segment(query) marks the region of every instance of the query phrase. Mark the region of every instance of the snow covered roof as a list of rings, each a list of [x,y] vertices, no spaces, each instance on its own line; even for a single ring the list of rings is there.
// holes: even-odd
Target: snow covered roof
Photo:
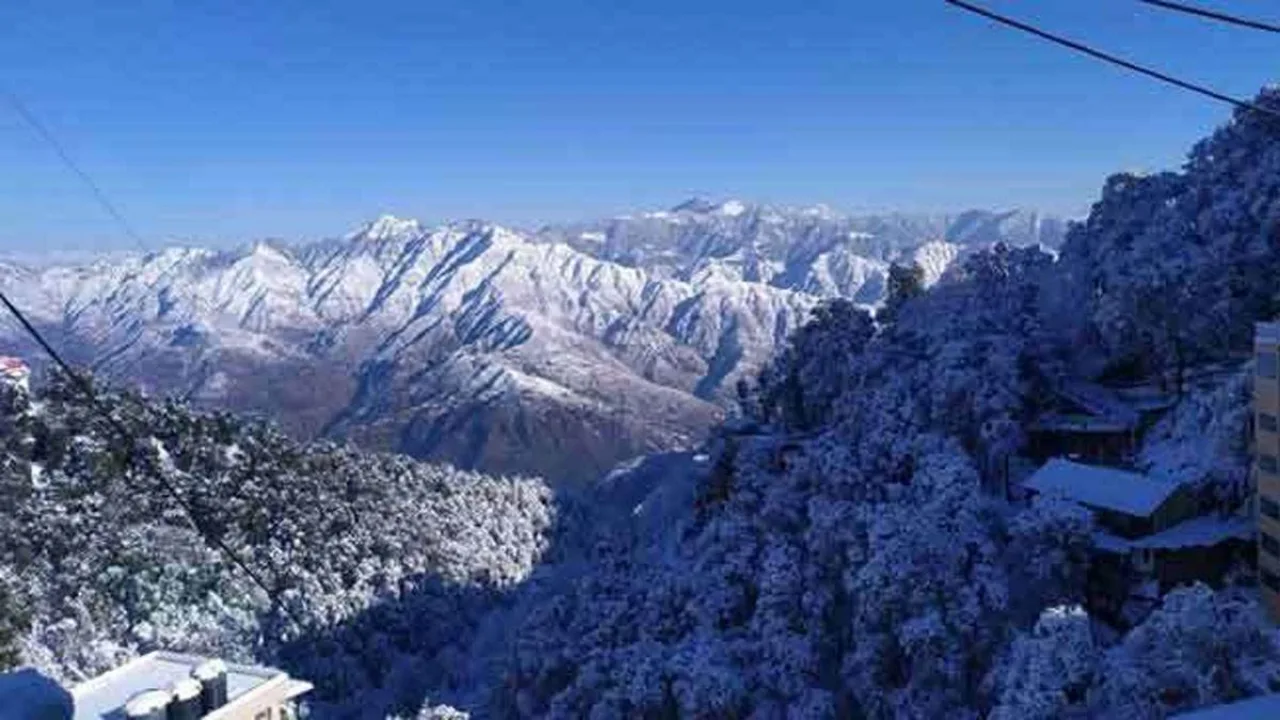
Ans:
[[[1254,533],[1254,526],[1251,518],[1238,516],[1224,518],[1216,515],[1208,515],[1188,520],[1156,534],[1132,542],[1133,546],[1139,548],[1173,550],[1192,547],[1211,547],[1229,539],[1250,540]]]
[[[1059,379],[1056,389],[1061,396],[1092,414],[1131,427],[1136,425],[1140,419],[1137,412],[1125,403],[1111,391],[1102,386],[1076,379]]]
[[[1103,531],[1093,533],[1094,547],[1104,551],[1120,554],[1128,553],[1131,549],[1174,550],[1196,547],[1211,547],[1230,539],[1251,540],[1254,533],[1252,518],[1240,516],[1222,517],[1214,514],[1191,519],[1148,537],[1132,540],[1119,537]]]
[[[1060,458],[1054,458],[1041,467],[1024,483],[1024,487],[1038,493],[1059,495],[1094,508],[1112,510],[1139,517],[1149,516],[1176,492],[1179,486],[1154,480],[1140,474],[1105,467],[1082,464]]]
[[[176,682],[189,677],[195,669],[209,660],[203,657],[158,651],[143,656],[77,686],[70,691],[76,705],[74,720],[116,720],[122,716],[122,710],[131,698],[144,691],[169,688]],[[291,679],[285,672],[271,668],[227,663],[227,703],[223,709],[232,709],[237,702],[251,700],[250,696],[284,685],[289,688],[285,695],[295,697],[310,690],[310,684]],[[206,716],[211,720],[221,715],[216,712]]]
[[[1046,431],[1090,433],[1125,433],[1132,429],[1132,425],[1109,418],[1083,414],[1050,413],[1041,416],[1033,423],[1032,430]]]
[[[1096,548],[1104,551],[1123,555],[1127,555],[1132,548],[1131,541],[1100,530],[1093,533],[1093,541]]]
[[[1174,716],[1175,720],[1273,720],[1280,717],[1280,694],[1271,694],[1233,703],[1219,705]]]

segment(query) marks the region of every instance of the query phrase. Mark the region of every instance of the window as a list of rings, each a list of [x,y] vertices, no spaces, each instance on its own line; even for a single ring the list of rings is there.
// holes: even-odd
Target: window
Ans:
[[[1277,474],[1277,460],[1276,456],[1267,454],[1259,454],[1257,459],[1258,467],[1265,472],[1272,474]]]
[[[1151,550],[1146,548],[1141,548],[1134,556],[1135,565],[1138,570],[1145,572],[1150,572],[1154,566],[1154,559]]]
[[[1276,432],[1280,431],[1280,425],[1275,415],[1264,413],[1258,414],[1258,427],[1262,430],[1269,432]]]
[[[1277,353],[1271,349],[1267,351],[1259,351],[1256,353],[1257,363],[1257,374],[1259,377],[1272,378],[1276,378],[1280,364],[1277,357]]]
[[[1265,532],[1261,532],[1259,536],[1261,548],[1267,553],[1275,557],[1280,558],[1280,541],[1269,534]]]
[[[1269,571],[1264,569],[1260,569],[1260,576],[1262,584],[1271,591],[1276,592],[1280,592],[1280,577]]]
[[[1280,506],[1274,501],[1264,496],[1260,496],[1259,501],[1259,507],[1261,514],[1272,519],[1280,520]]]

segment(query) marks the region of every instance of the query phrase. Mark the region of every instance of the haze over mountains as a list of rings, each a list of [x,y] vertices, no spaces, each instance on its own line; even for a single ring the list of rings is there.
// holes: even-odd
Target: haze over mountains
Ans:
[[[263,241],[233,252],[179,247],[148,255],[53,264],[5,263],[0,279],[52,340],[103,375],[209,406],[266,414],[300,436],[327,435],[488,471],[539,473],[554,481],[591,479],[628,456],[685,445],[701,436],[729,405],[736,380],[754,373],[821,297],[844,296],[871,307],[882,301],[890,262],[919,262],[934,283],[959,256],[994,243],[1059,245],[1065,222],[1026,211],[920,215],[845,216],[822,207],[797,209],[693,199],[666,210],[523,232],[476,220],[433,227],[385,215],[344,238],[293,245]],[[26,338],[6,323],[4,342],[37,361]]]

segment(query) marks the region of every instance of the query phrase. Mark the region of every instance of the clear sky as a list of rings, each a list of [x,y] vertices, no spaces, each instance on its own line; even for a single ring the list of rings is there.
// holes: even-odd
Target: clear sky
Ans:
[[[1077,214],[1087,208],[1108,172],[1176,167],[1191,143],[1228,117],[1227,108],[1001,28],[935,0],[647,0],[362,0],[231,2],[224,0],[8,0],[0,5],[0,82],[24,100],[126,213],[150,244],[180,239],[219,244],[265,237],[300,238],[339,234],[382,211],[438,221],[471,216],[527,224],[670,206],[693,194],[797,204],[824,203],[840,209],[934,210],[1021,205]],[[1241,96],[1275,79],[1280,37],[1184,17],[1126,0],[987,0],[988,5]],[[129,245],[79,182],[8,108],[0,104],[0,250],[119,248]],[[1220,0],[1213,6],[1279,21],[1280,8],[1268,3]]]

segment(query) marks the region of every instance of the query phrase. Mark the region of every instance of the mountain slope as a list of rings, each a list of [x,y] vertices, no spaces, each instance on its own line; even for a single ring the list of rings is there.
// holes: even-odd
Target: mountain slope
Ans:
[[[1025,213],[969,213],[953,218],[846,218],[824,210],[781,210],[730,201],[719,205],[687,203],[674,211],[606,222],[603,231],[548,229],[530,235],[476,220],[427,228],[415,221],[384,216],[346,237],[296,246],[264,241],[233,252],[174,247],[145,257],[117,257],[86,264],[0,265],[0,278],[52,338],[100,374],[209,406],[265,414],[304,438],[326,435],[495,472],[531,472],[557,480],[587,480],[629,456],[688,445],[720,417],[738,379],[752,374],[822,296],[847,295],[867,306],[880,302],[890,260],[919,261],[933,282],[960,256],[990,240],[1051,240],[1053,223]],[[19,352],[32,349],[16,327],[5,325],[4,339]]]
[[[838,214],[825,207],[785,208],[730,200],[720,203],[694,198],[669,210],[615,218],[600,222],[544,228],[536,236],[543,241],[564,243],[592,256],[651,271],[658,276],[697,281],[713,277],[763,283],[827,297],[843,296],[868,305],[881,301],[889,263],[919,261],[936,266],[941,257],[947,265],[960,254],[999,243],[1020,246],[1039,244],[1054,248],[1060,244],[1067,228],[1064,220],[1029,211],[1016,210],[1001,212],[974,210],[956,214],[915,215],[903,214],[852,216]],[[935,280],[945,267],[928,273]]]
[[[21,303],[45,329],[100,373],[211,405],[270,414],[301,435],[328,434],[496,471],[523,470],[571,480],[592,477],[623,457],[682,444],[714,422],[729,382],[761,362],[813,303],[803,295],[758,284],[711,282],[697,286],[591,258],[565,246],[531,243],[509,230],[482,223],[459,223],[424,232],[414,223],[383,218],[347,239],[293,248],[261,242],[240,253],[172,249],[150,256],[83,266],[30,269],[8,265],[2,270]],[[23,342],[11,326],[10,340]]]

